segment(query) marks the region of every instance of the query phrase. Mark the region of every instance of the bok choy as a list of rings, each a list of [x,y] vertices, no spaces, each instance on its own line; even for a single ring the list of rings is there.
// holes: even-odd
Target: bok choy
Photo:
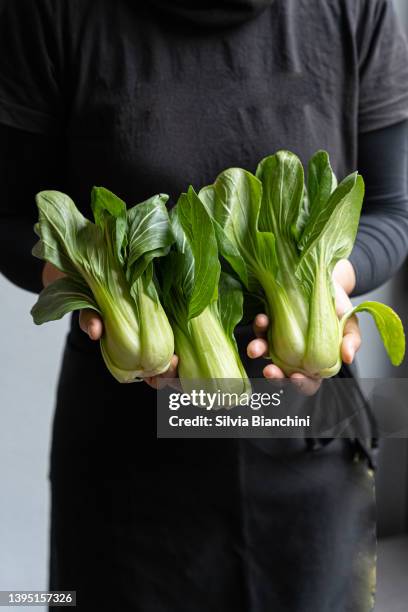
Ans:
[[[161,264],[163,302],[173,328],[175,339],[175,350],[179,358],[178,370],[182,385],[185,390],[193,389],[197,383],[210,390],[241,395],[250,391],[250,385],[243,365],[240,358],[233,333],[235,327],[242,317],[243,298],[240,283],[225,273],[220,273],[217,244],[211,219],[191,186],[187,193],[183,193],[170,214],[175,243],[170,253]]]
[[[56,191],[42,191],[36,197],[40,220],[34,228],[40,239],[32,251],[34,255],[53,264],[66,275],[43,290],[31,312],[36,324],[58,319],[75,309],[90,308],[99,313],[103,320],[104,332],[100,342],[103,358],[112,375],[120,382],[130,382],[140,377],[152,376],[167,371],[174,349],[173,333],[157,293],[153,276],[153,259],[165,255],[174,241],[165,204],[168,196],[158,195],[127,210],[124,202],[106,189],[95,187],[92,192],[92,206],[95,224],[85,218],[67,195]]]
[[[341,367],[340,347],[345,323],[354,312],[367,311],[372,315],[393,365],[399,365],[404,357],[405,341],[401,321],[390,307],[374,302],[364,302],[339,319],[336,313],[332,277],[333,268],[338,261],[349,256],[355,241],[364,194],[363,178],[356,173],[349,175],[339,185],[331,168],[328,153],[318,151],[309,162],[306,188],[303,167],[297,156],[287,151],[280,151],[276,154],[265,158],[257,166],[256,176],[240,168],[232,168],[220,173],[214,184],[203,188],[198,194],[213,220],[220,251],[248,290],[262,299],[270,321],[268,336],[271,359],[288,375],[297,371],[313,377],[332,377]]]

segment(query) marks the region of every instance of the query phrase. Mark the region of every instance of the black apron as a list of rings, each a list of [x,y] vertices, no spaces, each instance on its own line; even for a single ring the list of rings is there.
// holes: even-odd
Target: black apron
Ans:
[[[367,442],[374,432],[367,431],[366,440],[247,439],[156,439],[155,391],[143,383],[136,385],[119,385],[106,370],[97,343],[85,342],[75,322],[65,349],[54,424],[50,474],[52,495],[50,589],[77,591],[77,606],[80,611],[115,610],[138,612],[363,612],[371,610],[375,578],[375,513],[373,463],[374,456]],[[239,342],[244,349],[248,334],[242,333]]]

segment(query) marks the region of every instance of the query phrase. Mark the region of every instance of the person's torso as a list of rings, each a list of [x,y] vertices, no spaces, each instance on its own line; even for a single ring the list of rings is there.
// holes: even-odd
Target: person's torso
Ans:
[[[84,212],[89,215],[89,194],[93,184],[102,185],[118,193],[130,206],[158,192],[169,193],[172,203],[190,183],[197,189],[213,181],[218,173],[227,167],[238,166],[253,170],[261,158],[282,148],[294,151],[305,162],[318,149],[328,150],[340,179],[354,169],[356,161],[356,132],[358,101],[358,69],[353,39],[353,16],[348,2],[313,0],[277,0],[255,18],[236,26],[221,28],[198,27],[183,21],[175,22],[152,10],[141,9],[136,2],[99,0],[95,2],[72,2],[66,26],[70,40],[66,63],[70,66],[66,189]]]

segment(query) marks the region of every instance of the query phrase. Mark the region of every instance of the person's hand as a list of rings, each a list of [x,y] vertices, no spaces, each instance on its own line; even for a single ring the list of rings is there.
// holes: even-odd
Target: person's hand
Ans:
[[[96,341],[102,337],[103,331],[103,323],[101,317],[93,309],[84,309],[80,311],[79,318],[79,323],[81,330],[87,333],[90,339]],[[44,287],[46,287],[55,281],[65,276],[66,275],[52,264],[48,262],[43,266],[42,279]]]
[[[335,299],[336,311],[339,317],[352,308],[352,304],[348,295],[353,289],[355,285],[355,276],[353,268],[348,260],[340,260],[333,271],[333,279],[335,290]],[[341,346],[341,358],[344,363],[351,364],[361,344],[361,336],[357,317],[353,315],[346,323]],[[258,314],[255,319],[253,327],[256,338],[249,343],[247,349],[248,356],[253,359],[266,356],[269,352],[269,347],[266,338],[269,320],[266,314]],[[289,377],[306,395],[312,395],[318,390],[322,380],[308,377],[301,373],[294,373]],[[274,364],[270,363],[262,370],[266,379],[281,379],[285,378],[284,372]]]
[[[174,354],[171,360],[170,365],[167,371],[159,375],[145,378],[144,380],[147,384],[155,389],[160,389],[168,384],[173,387],[179,389],[178,378],[178,358],[176,354]],[[163,381],[167,378],[166,382]]]
[[[269,346],[266,337],[269,324],[269,319],[266,314],[258,314],[255,318],[253,328],[256,338],[249,343],[247,347],[247,353],[250,358],[254,359],[267,356],[269,352]],[[321,379],[308,377],[302,373],[293,373],[288,377],[299,388],[301,392],[307,395],[312,395],[317,392],[321,384]],[[271,362],[263,368],[263,374],[265,378],[273,380],[284,379],[286,376],[281,368]]]
[[[351,310],[353,306],[349,296],[355,287],[356,281],[355,273],[352,265],[347,259],[342,259],[336,265],[333,272],[333,281],[335,289],[335,302],[337,315],[341,318],[347,311]],[[341,357],[343,362],[349,365],[353,362],[355,356],[361,345],[362,340],[357,316],[353,315],[346,322],[343,333],[343,338],[341,346]]]
[[[42,278],[43,286],[46,287],[55,281],[65,276],[67,276],[52,264],[47,261],[43,267],[42,274]]]

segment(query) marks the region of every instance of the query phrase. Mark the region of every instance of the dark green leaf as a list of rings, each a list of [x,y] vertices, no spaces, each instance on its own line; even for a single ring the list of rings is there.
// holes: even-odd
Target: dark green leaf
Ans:
[[[31,310],[31,314],[35,323],[39,325],[49,321],[57,320],[63,317],[67,313],[84,308],[90,308],[98,312],[100,312],[93,297],[91,290],[83,283],[78,282],[71,278],[66,277],[57,280],[44,289],[40,294],[36,303]]]
[[[289,151],[280,151],[273,155],[265,158],[258,164],[256,175],[261,181],[263,189],[262,205],[259,217],[259,230],[273,233],[276,238],[281,237],[290,242],[294,242],[299,216],[302,210],[304,189],[304,174],[302,165],[298,157]]]
[[[74,278],[81,279],[79,268],[82,264],[81,249],[82,242],[81,237],[93,228],[93,224],[80,213],[73,202],[67,195],[57,191],[42,191],[35,196],[39,212],[39,222],[35,227],[37,233],[40,237],[40,241],[36,244],[33,250],[33,255],[51,263],[63,272]]]
[[[317,240],[325,239],[326,244],[330,246],[335,252],[337,248],[343,253],[341,257],[346,257],[350,252],[354,242],[358,226],[364,194],[364,183],[362,177],[355,172],[344,179],[338,186],[325,204],[320,209],[316,204],[311,211],[309,220],[305,227],[299,246],[302,251],[302,256],[312,249]]]
[[[228,238],[224,230],[215,217],[215,190],[213,186],[207,186],[200,190],[198,196],[203,203],[213,222],[219,253],[229,264],[247,288],[249,282],[246,264],[236,245]]]
[[[161,194],[152,197],[142,203],[136,205],[129,210],[127,214],[128,224],[128,262],[127,260],[128,273],[134,282],[143,272],[154,258],[163,256],[167,254],[174,239],[171,229],[168,213],[165,204],[168,198],[166,194]]]
[[[178,241],[179,250],[186,253],[186,264],[184,286],[188,303],[188,313],[189,318],[197,317],[212,300],[216,299],[220,268],[216,238],[212,222],[203,204],[191,186],[186,194],[182,194],[177,203],[177,215],[180,226],[184,234],[183,243],[178,236]],[[188,254],[184,240],[187,242],[191,255]]]
[[[235,342],[234,335],[235,328],[241,320],[243,313],[243,299],[242,288],[239,282],[229,275],[221,271],[219,286],[218,306],[221,320],[223,327],[229,337]]]
[[[105,233],[107,240],[110,240],[112,234],[114,237],[114,243],[113,247],[117,257],[123,264],[123,249],[126,243],[127,217],[126,205],[121,199],[104,187],[93,187],[91,194],[91,205],[95,220],[95,222]]]
[[[332,193],[337,188],[337,181],[330,164],[329,154],[324,151],[318,151],[310,160],[308,165],[307,188],[310,211],[316,208],[320,210],[324,208]]]
[[[304,230],[300,246],[303,250],[296,273],[307,289],[311,291],[317,269],[322,266],[327,270],[328,278],[330,278],[334,266],[340,259],[348,257],[353,247],[358,228],[364,193],[364,184],[361,176],[354,174],[346,178],[333,193],[324,207],[319,212],[316,206],[310,216],[309,221]]]
[[[221,173],[217,178],[214,185],[206,187],[200,193],[207,208],[214,215],[213,220],[220,252],[229,263],[245,286],[255,289],[259,286],[259,276],[267,271],[276,271],[277,264],[274,237],[272,233],[258,231],[258,219],[262,196],[262,186],[259,180],[249,172],[238,168],[232,168]]]

